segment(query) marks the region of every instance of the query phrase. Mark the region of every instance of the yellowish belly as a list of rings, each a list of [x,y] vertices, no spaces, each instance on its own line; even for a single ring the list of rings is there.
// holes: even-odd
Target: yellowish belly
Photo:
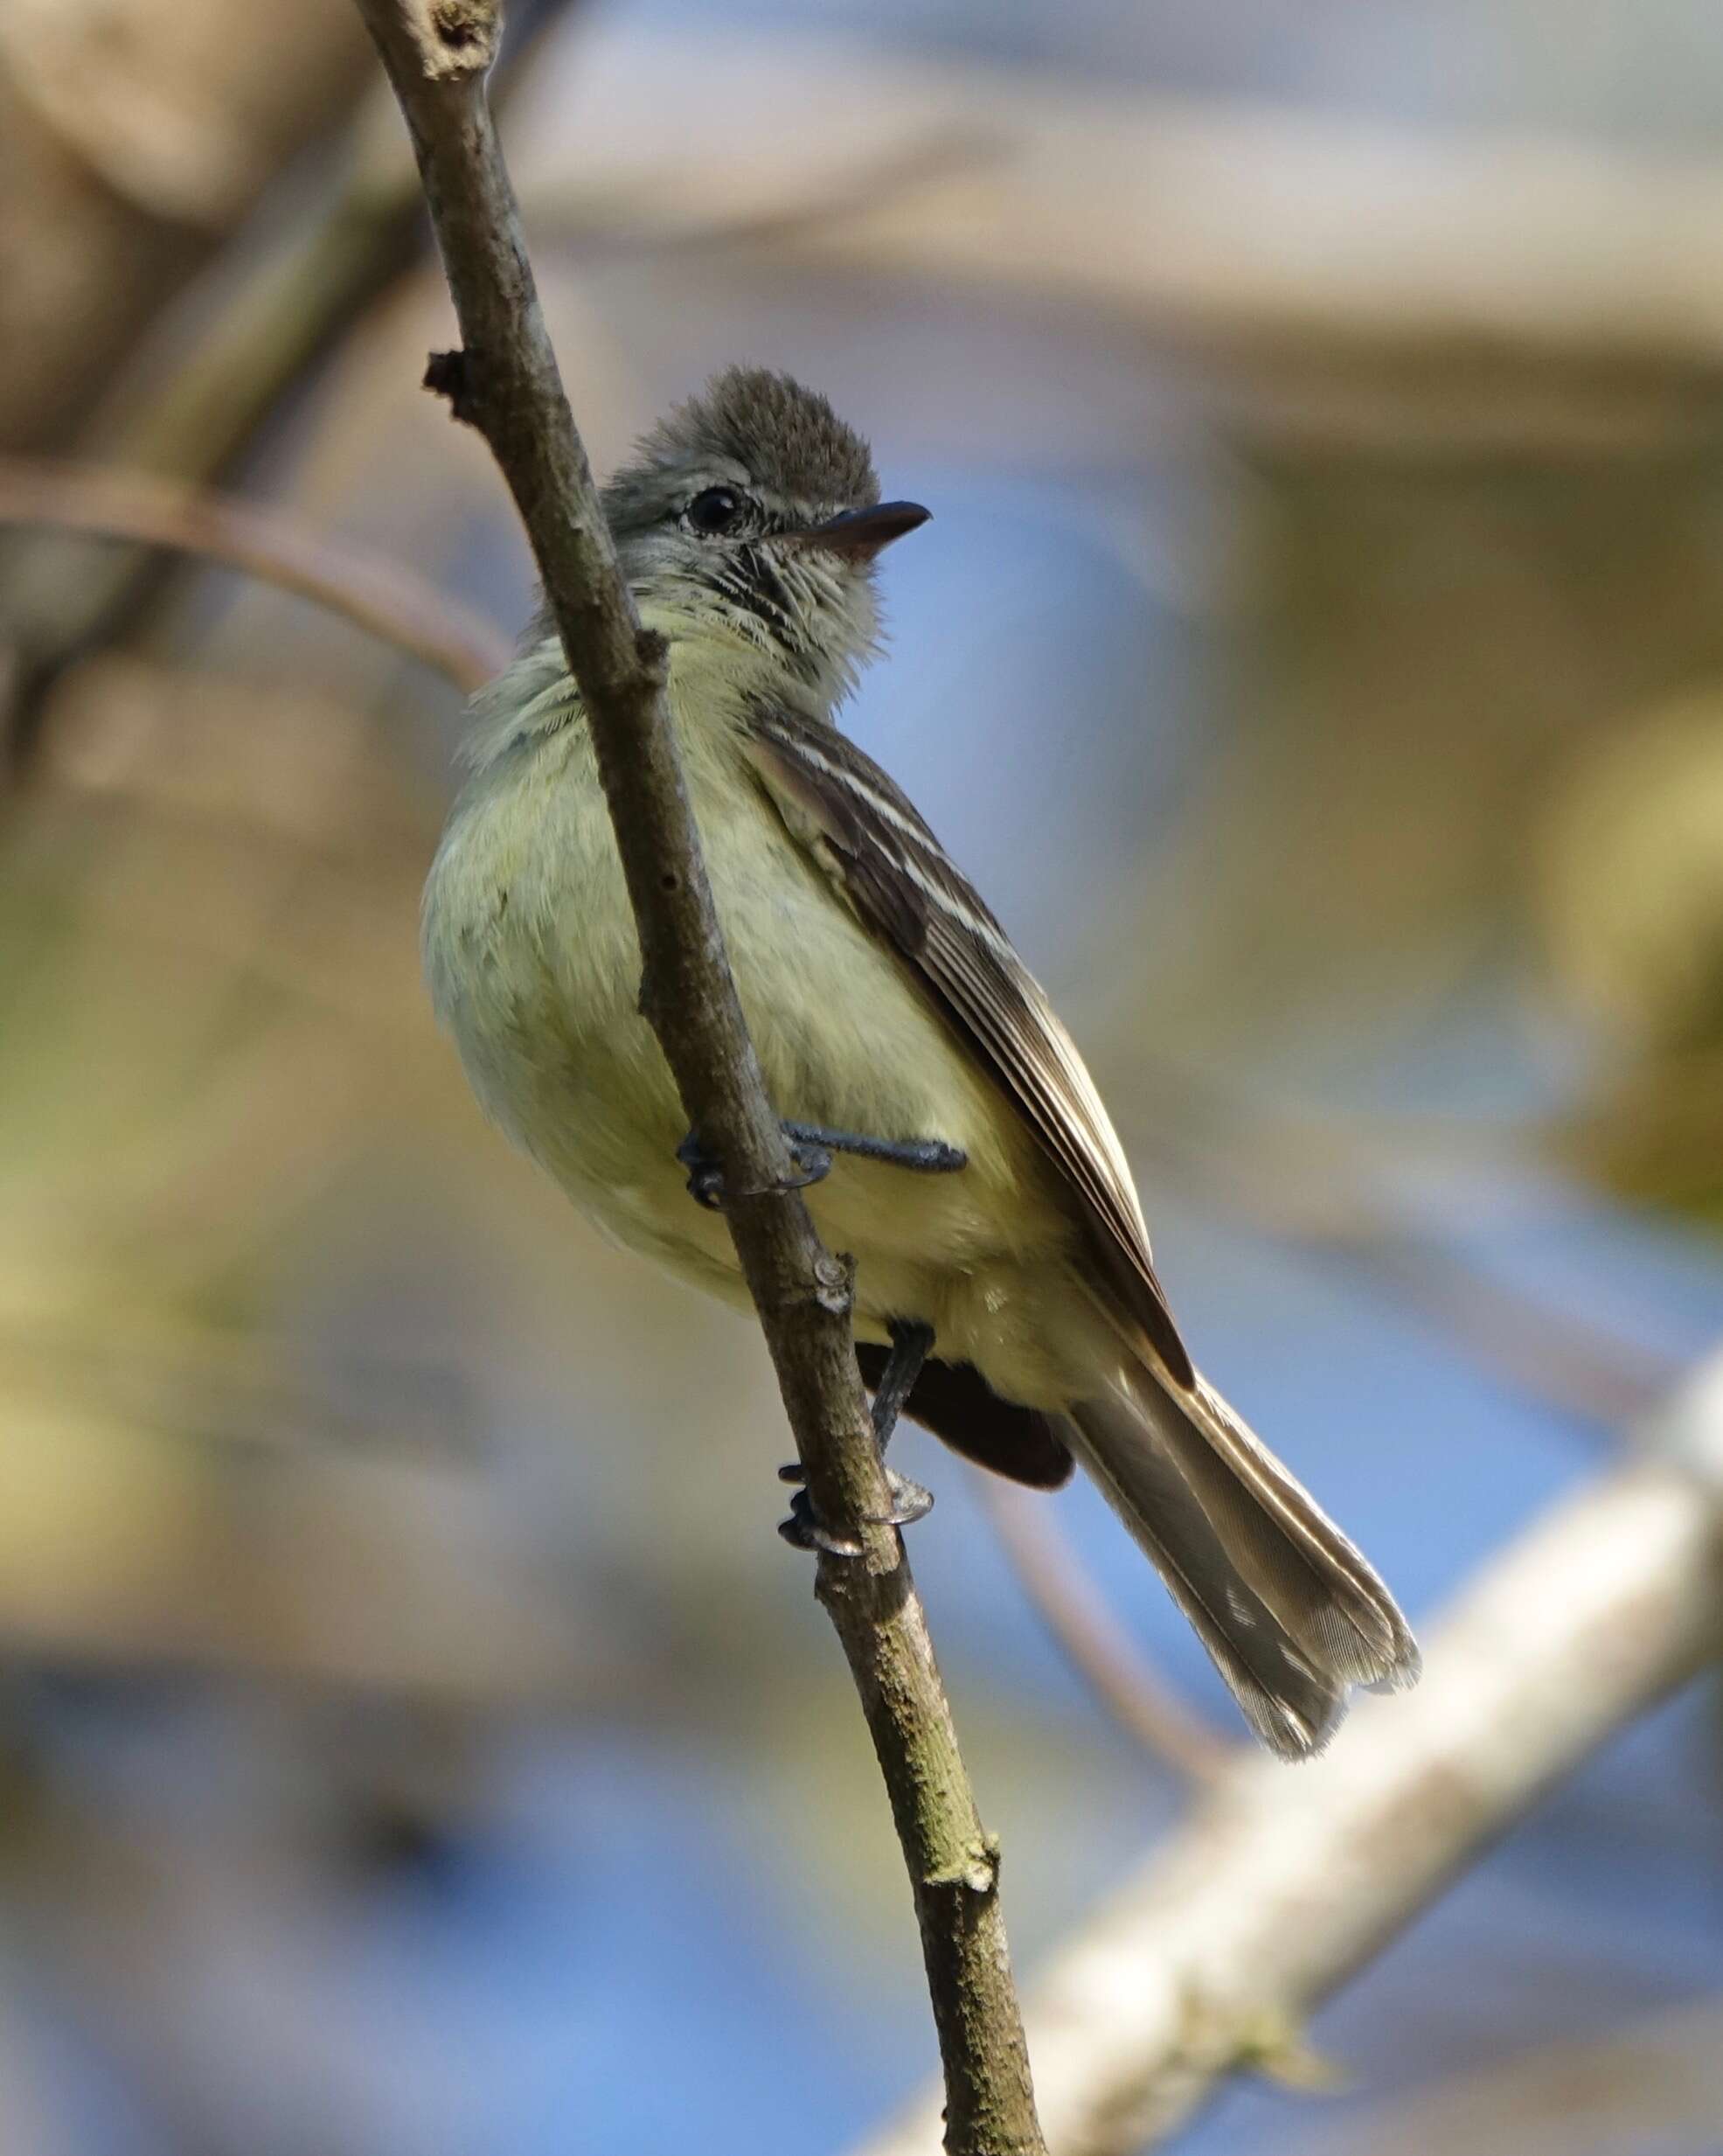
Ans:
[[[937,1177],[841,1157],[808,1199],[823,1239],[856,1258],[858,1330],[879,1338],[888,1318],[912,1314],[932,1321],[947,1350],[992,1370],[1018,1398],[1062,1390],[1029,1312],[1045,1296],[1073,1234],[1049,1173],[1015,1112],[962,1053],[892,956],[855,922],[762,800],[743,798],[751,824],[696,759],[690,781],[737,984],[775,1105],[785,1117],[886,1138],[940,1138],[969,1156],[963,1171]],[[686,1123],[657,1041],[638,1012],[639,951],[617,856],[583,734],[570,731],[538,745],[517,769],[483,774],[452,818],[426,893],[425,958],[434,999],[486,1109],[609,1234],[712,1290],[740,1301],[740,1284],[724,1221],[694,1204],[674,1153]]]

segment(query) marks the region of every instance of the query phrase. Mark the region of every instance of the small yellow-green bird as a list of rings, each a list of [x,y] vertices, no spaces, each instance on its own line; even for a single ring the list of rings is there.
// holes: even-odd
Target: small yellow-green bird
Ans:
[[[1196,1370],[1166,1305],[1124,1154],[1076,1048],[997,922],[897,785],[838,730],[833,715],[877,646],[876,557],[928,516],[912,503],[882,504],[869,449],[823,399],[779,373],[733,368],[657,425],[605,490],[606,512],[643,621],[668,640],[670,704],[731,963],[773,1100],[790,1134],[821,1236],[854,1257],[858,1347],[883,1443],[900,1404],[973,1460],[1026,1484],[1056,1487],[1080,1460],[1160,1571],[1262,1741],[1289,1758],[1320,1748],[1343,1714],[1349,1686],[1410,1684],[1419,1660],[1407,1623],[1372,1567]],[[587,723],[555,634],[539,619],[514,664],[476,699],[467,782],[450,816],[426,890],[422,947],[434,1001],[486,1111],[613,1236],[735,1304],[747,1301],[724,1221],[721,1175],[684,1130],[672,1077],[638,1005],[640,952]],[[822,1539],[804,1498],[800,1537]],[[904,1518],[924,1495],[900,1482]]]

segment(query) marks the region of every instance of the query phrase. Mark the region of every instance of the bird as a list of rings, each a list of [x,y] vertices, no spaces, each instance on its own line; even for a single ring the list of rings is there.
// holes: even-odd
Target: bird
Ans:
[[[819,1234],[853,1258],[855,1346],[883,1445],[900,1408],[977,1464],[1032,1487],[1057,1488],[1080,1464],[1153,1563],[1261,1742],[1288,1760],[1323,1748],[1358,1686],[1390,1690],[1415,1681],[1419,1650],[1390,1592],[1361,1554],[1198,1369],[1168,1307],[1128,1160],[1076,1047],[1000,924],[896,782],[838,727],[837,714],[879,644],[879,557],[928,518],[919,504],[883,501],[870,448],[821,395],[782,372],[734,365],[657,421],[603,489],[601,502],[642,623],[665,641],[669,710],[739,998]],[[475,699],[459,789],[425,887],[421,945],[430,996],[483,1110],[610,1238],[738,1306],[748,1304],[723,1214],[722,1171],[687,1130],[670,1070],[640,1007],[641,950],[580,694],[542,608],[508,668]],[[831,1547],[803,1494],[786,1532]],[[932,1500],[898,1477],[893,1516],[906,1522]]]

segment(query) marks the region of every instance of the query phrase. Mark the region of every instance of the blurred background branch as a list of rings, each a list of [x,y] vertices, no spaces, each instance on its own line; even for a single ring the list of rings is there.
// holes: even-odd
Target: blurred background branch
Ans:
[[[1447,2156],[1454,2150],[1513,2150],[1516,2156],[1616,2156],[1629,2147],[1647,2156],[1693,2156],[1712,2145],[1723,2109],[1723,2001],[1707,2000],[1646,2015],[1590,2038],[1544,2045],[1490,2068],[1421,2087],[1394,2103],[1374,2105],[1344,2126],[1326,2125],[1289,2144],[1289,2156],[1372,2156],[1389,2147],[1399,2156]]]
[[[1237,1747],[1185,1706],[1136,1646],[1054,1524],[1050,1507],[1017,1485],[984,1475],[973,1478],[978,1501],[999,1539],[1023,1589],[1073,1666],[1114,1720],[1150,1754],[1198,1786],[1212,1784],[1236,1755]]]
[[[251,246],[198,257],[183,289],[147,289],[155,317],[135,350],[142,324],[130,313],[114,320],[111,374],[90,373],[83,408],[64,407],[67,374],[43,381],[54,398],[52,421],[31,406],[0,416],[0,447],[73,441],[89,461],[191,483],[225,475],[350,330],[408,268],[423,245],[422,195],[387,92],[350,73],[359,51],[348,10],[322,0],[311,17],[291,24],[296,55],[315,52],[323,36],[341,53],[344,100],[289,114],[296,152],[334,124]],[[49,19],[33,6],[14,11],[0,41],[15,86],[50,129],[72,128],[108,178],[132,128],[162,99],[158,123],[133,150],[142,172],[136,209],[173,228],[188,217],[206,226],[231,196],[249,203],[285,156],[248,140],[244,105],[199,104],[197,127],[221,138],[189,154],[184,106],[189,95],[227,86],[230,66],[256,67],[250,94],[267,101],[293,96],[295,70],[266,73],[272,48],[264,16],[254,15],[229,59],[205,51],[203,40],[226,38],[219,8],[178,10],[172,67],[153,34],[136,40],[151,72],[151,94],[121,70],[108,98],[89,95],[93,60],[101,80],[116,39],[105,34],[99,6],[80,1]],[[11,646],[4,670],[3,763],[15,775],[29,764],[52,686],[66,665],[95,642],[118,635],[147,602],[161,567],[156,550],[115,547],[98,559],[43,545],[0,550],[0,636]],[[497,73],[496,94],[504,101],[538,38],[567,10],[571,0],[518,0]],[[90,350],[88,311],[73,303],[64,316],[85,331],[80,366],[101,363],[102,346]],[[141,29],[149,10],[134,7]]]
[[[1462,1221],[1469,1192],[1481,1189],[1503,1168],[1449,1152],[1444,1160],[1442,1141],[1408,1130],[1391,1136],[1308,1118],[1279,1126],[1240,1102],[1162,1065],[1147,1080],[1157,1111],[1143,1120],[1142,1145],[1168,1179],[1267,1235],[1344,1266],[1376,1293],[1437,1329],[1490,1376],[1589,1427],[1616,1432],[1669,1392],[1678,1374],[1674,1358],[1609,1332],[1596,1319],[1560,1311],[1482,1269],[1455,1240],[1444,1238],[1442,1220]],[[1393,1185],[1447,1184],[1435,1225],[1421,1220],[1418,1196],[1390,1195]],[[1521,1134],[1522,1150],[1535,1158],[1548,1135],[1535,1130]]]
[[[1629,153],[1533,129],[1469,139],[1278,102],[1171,97],[1000,66],[876,56],[810,38],[784,39],[768,58],[714,34],[675,31],[596,56],[548,179],[528,191],[529,212],[558,210],[573,230],[627,225],[643,239],[681,230],[739,132],[754,143],[745,181],[755,201],[833,203],[835,213],[761,232],[758,244],[794,268],[1024,293],[1109,316],[1199,372],[1211,392],[1308,437],[1456,448],[1613,446],[1710,433],[1723,386],[1723,316],[1715,304],[1723,170],[1706,155]],[[894,144],[968,140],[986,150],[908,188],[836,194],[835,173],[863,175]]]
[[[1352,1737],[1291,1776],[1247,1756],[1212,1789],[1199,1812],[1056,1951],[1032,1993],[1027,2022],[1050,2146],[1060,2156],[1119,2156],[1167,2138],[1225,2073],[1303,2071],[1304,2024],[1317,2001],[1384,1946],[1462,1864],[1591,1750],[1694,1672],[1717,1647],[1723,1612],[1723,1355],[1709,1361],[1636,1437],[1636,1460],[1564,1504],[1487,1565],[1427,1637],[1425,1674],[1414,1693],[1361,1705]],[[929,2156],[940,2145],[937,2102],[928,2102],[893,2131],[864,2144],[867,2156]]]
[[[511,646],[501,631],[456,599],[392,563],[314,533],[290,518],[216,494],[157,482],[129,472],[0,459],[0,525],[55,528],[197,556],[243,572],[330,610],[445,677],[462,695],[469,697],[507,664]]]

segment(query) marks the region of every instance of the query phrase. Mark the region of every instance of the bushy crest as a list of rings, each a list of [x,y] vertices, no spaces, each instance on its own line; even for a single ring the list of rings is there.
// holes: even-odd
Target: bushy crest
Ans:
[[[828,400],[781,372],[736,365],[712,379],[701,394],[677,406],[640,440],[631,466],[612,483],[624,488],[634,476],[701,459],[731,460],[743,467],[752,483],[789,503],[833,507],[859,507],[878,502],[879,488],[870,450],[863,438],[838,417]]]

